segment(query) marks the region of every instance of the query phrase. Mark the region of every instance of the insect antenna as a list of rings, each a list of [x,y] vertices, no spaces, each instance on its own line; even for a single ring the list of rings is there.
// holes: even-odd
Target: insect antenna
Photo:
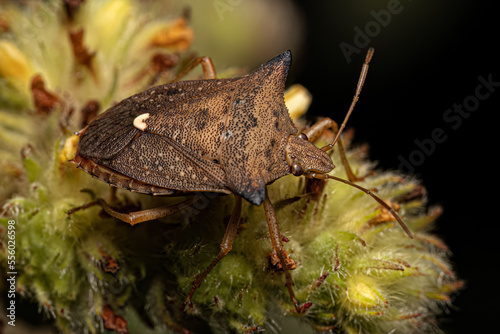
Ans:
[[[327,151],[331,150],[339,139],[341,134],[342,133],[351,114],[359,98],[360,93],[366,78],[370,62],[374,52],[374,48],[370,48],[367,53],[364,64],[363,64],[359,79],[358,80],[356,91],[348,111],[332,143],[321,148],[323,151]]]
[[[312,174],[307,175],[313,178],[320,179],[330,179],[344,183],[360,190],[371,196],[374,199],[383,207],[388,210],[391,214],[397,221],[409,237],[413,239],[413,234],[403,221],[391,207],[379,197],[375,195],[372,191],[347,180],[330,175],[326,174],[316,174],[312,173]]]

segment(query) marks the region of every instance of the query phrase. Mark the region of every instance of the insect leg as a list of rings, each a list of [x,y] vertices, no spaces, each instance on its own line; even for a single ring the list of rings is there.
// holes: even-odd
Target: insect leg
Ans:
[[[227,255],[232,248],[233,243],[237,233],[240,221],[241,213],[242,199],[239,195],[235,195],[235,202],[234,207],[223,238],[218,255],[214,258],[208,267],[201,273],[197,275],[194,279],[193,285],[188,295],[181,308],[182,311],[188,303],[195,291],[201,284],[206,277],[219,261]]]
[[[338,126],[336,122],[329,118],[324,118],[313,125],[308,129],[304,132],[307,136],[310,141],[313,142],[319,137],[324,130],[331,128],[335,134],[339,132]],[[338,140],[337,144],[338,144],[339,151],[342,163],[344,165],[348,179],[352,182],[361,181],[365,178],[363,177],[357,177],[352,170],[350,166],[346,157],[345,150],[342,141]]]
[[[206,57],[197,57],[180,73],[176,76],[176,78],[171,82],[176,82],[178,81],[185,76],[190,72],[197,66],[201,64],[203,70],[204,78],[207,79],[216,79],[216,73],[215,68],[211,59],[212,58]]]
[[[148,221],[171,215],[178,212],[192,204],[198,199],[194,197],[173,205],[154,208],[133,212],[126,214],[116,211],[107,205],[107,203],[102,199],[97,199],[98,205],[101,206],[106,213],[116,218],[128,223],[133,226],[134,225],[146,221]]]
[[[289,292],[291,298],[296,309],[297,313],[302,313],[302,309],[299,304],[294,294],[292,287],[294,284],[285,259],[288,257],[283,247],[281,234],[279,229],[279,225],[277,219],[276,212],[269,198],[267,188],[266,189],[264,203],[264,208],[269,229],[270,235],[271,240],[273,248],[277,255],[279,259],[285,275],[286,281],[286,286]]]
[[[115,210],[108,205],[104,199],[98,199],[95,201],[73,209],[68,211],[68,215],[70,215],[77,211],[91,207],[97,205],[101,206],[105,212],[111,216],[130,224],[132,226],[142,222],[152,220],[170,215],[180,211],[185,208],[194,203],[198,199],[194,197],[173,205],[160,207],[128,213],[121,213]]]

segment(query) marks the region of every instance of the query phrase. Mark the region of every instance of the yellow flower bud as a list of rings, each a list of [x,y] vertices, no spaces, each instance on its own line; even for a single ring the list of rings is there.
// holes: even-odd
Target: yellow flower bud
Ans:
[[[355,306],[360,307],[371,309],[380,306],[381,303],[385,303],[386,301],[382,294],[377,290],[376,285],[374,281],[368,277],[363,275],[354,275],[348,279],[347,284],[347,293],[349,301]]]
[[[132,3],[128,0],[112,0],[100,2],[90,2],[86,8],[83,15],[79,17],[82,23],[85,23],[86,27],[85,41],[92,50],[99,49],[100,51],[111,52],[120,44],[119,40],[123,37],[126,27],[130,20],[130,17],[133,11]]]
[[[303,86],[299,84],[295,84],[285,91],[285,102],[290,114],[291,118],[295,120],[302,116],[306,112],[310,105],[312,100],[312,97],[308,90]]]
[[[73,135],[69,137],[68,137],[65,142],[62,151],[60,152],[59,159],[60,164],[64,164],[68,161],[74,158],[76,153],[79,136],[77,135]]]
[[[179,18],[169,25],[162,27],[154,33],[151,39],[151,45],[161,47],[171,48],[177,51],[184,51],[189,48],[193,39],[193,32],[192,28],[188,27],[184,18]]]
[[[0,43],[0,76],[7,80],[18,89],[26,92],[29,90],[30,80],[33,74],[33,70],[31,65],[22,51],[19,50],[15,45],[8,41],[2,40]]]

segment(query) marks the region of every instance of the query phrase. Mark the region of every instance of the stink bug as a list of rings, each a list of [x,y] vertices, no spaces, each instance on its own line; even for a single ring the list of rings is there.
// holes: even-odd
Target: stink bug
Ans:
[[[287,51],[275,57],[250,74],[239,78],[217,79],[210,58],[197,58],[180,77],[198,64],[202,65],[206,79],[177,82],[157,86],[123,100],[99,116],[79,133],[80,137],[76,156],[72,161],[89,174],[116,187],[151,195],[179,196],[201,191],[235,195],[235,204],[218,254],[209,266],[196,278],[184,304],[188,302],[195,290],[218,262],[230,251],[239,226],[242,198],[257,206],[263,203],[275,256],[283,269],[288,290],[297,311],[301,312],[307,308],[299,306],[292,289],[293,282],[289,271],[295,264],[284,249],[275,210],[268,196],[266,185],[287,174],[318,179],[334,179],[351,185],[369,194],[393,215],[411,238],[411,233],[391,207],[374,194],[354,183],[356,179],[350,170],[344,155],[343,161],[348,171],[348,181],[327,174],[335,167],[328,153],[338,141],[342,156],[343,152],[340,136],[359,96],[374,49],[369,49],[350,108],[340,128],[329,118],[323,119],[302,133],[294,126],[284,102],[283,92],[292,54]],[[123,214],[112,209],[102,199],[89,205],[98,204],[109,214],[132,225],[171,214],[194,202],[191,198],[176,205]],[[320,149],[311,143],[328,127],[336,133],[332,143]]]

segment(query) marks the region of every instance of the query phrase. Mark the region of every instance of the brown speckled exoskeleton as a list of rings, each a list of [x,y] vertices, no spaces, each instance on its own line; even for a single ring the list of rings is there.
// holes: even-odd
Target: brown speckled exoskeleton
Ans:
[[[188,302],[195,290],[212,269],[230,250],[238,229],[242,198],[257,206],[264,204],[272,245],[286,278],[286,285],[298,313],[304,311],[295,298],[292,288],[293,283],[289,270],[296,266],[284,249],[275,211],[266,191],[267,184],[290,173],[318,179],[334,179],[354,186],[370,195],[390,211],[411,238],[411,233],[390,206],[369,191],[353,183],[357,179],[347,167],[349,181],[327,175],[335,167],[328,153],[338,141],[341,154],[343,149],[338,139],[357,100],[374,50],[370,49],[364,64],[352,104],[340,128],[329,118],[323,119],[302,133],[294,126],[284,102],[283,92],[292,54],[287,51],[275,57],[250,74],[239,78],[217,79],[211,60],[205,57],[196,59],[181,76],[198,64],[202,65],[206,79],[177,82],[157,86],[123,100],[99,116],[79,133],[80,137],[76,156],[72,161],[89,174],[116,187],[146,194],[179,196],[194,192],[214,192],[235,195],[235,204],[218,255],[204,271],[195,277],[193,286],[184,304]],[[112,209],[102,200],[95,202],[111,215],[132,225],[171,214],[194,202],[192,198],[175,205],[124,214]],[[332,143],[320,149],[311,143],[328,127],[337,133]],[[348,167],[344,156],[344,164]]]

